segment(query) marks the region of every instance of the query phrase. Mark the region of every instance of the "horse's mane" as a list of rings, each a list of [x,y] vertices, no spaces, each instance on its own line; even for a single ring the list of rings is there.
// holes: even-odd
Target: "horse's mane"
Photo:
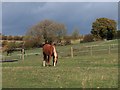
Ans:
[[[55,46],[53,44],[52,48],[53,46],[53,52],[55,57],[57,57],[57,52]]]

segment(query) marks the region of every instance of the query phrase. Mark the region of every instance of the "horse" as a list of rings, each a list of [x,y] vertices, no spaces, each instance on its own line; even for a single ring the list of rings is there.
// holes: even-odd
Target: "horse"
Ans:
[[[43,65],[44,67],[46,63],[47,64],[50,66],[50,62],[52,56],[53,58],[53,65],[54,67],[57,63],[58,56],[56,50],[55,46],[50,44],[45,44],[43,47]]]
[[[11,55],[14,51],[14,49],[8,49],[7,51],[6,49],[7,55],[8,57],[9,53]]]
[[[22,53],[20,54],[25,54],[25,50],[22,48],[11,48],[6,50],[7,53],[7,57],[10,53],[10,55],[15,51],[20,51]]]

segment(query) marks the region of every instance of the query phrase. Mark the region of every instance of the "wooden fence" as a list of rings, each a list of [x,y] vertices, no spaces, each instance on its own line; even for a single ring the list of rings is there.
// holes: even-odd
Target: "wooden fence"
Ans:
[[[102,54],[107,54],[118,53],[118,44],[107,44],[105,45],[94,45],[84,46],[80,46],[76,45],[78,46],[74,46],[67,48],[69,47],[63,47],[61,50],[61,47],[58,51],[59,58],[60,57],[72,57],[72,58],[76,56],[85,55],[91,55],[92,56]],[[3,54],[2,59],[2,60],[11,59],[16,58],[14,59],[19,59],[24,60],[24,56],[25,57],[33,55],[40,55],[38,56],[43,57],[42,54],[42,52],[38,52],[34,53],[29,53],[23,54],[23,53],[10,56],[4,56]]]
[[[110,44],[108,45],[93,45],[89,46],[77,47],[71,47],[70,52],[71,50],[71,56],[72,58],[77,55],[83,55],[81,54],[85,55],[86,52],[87,55],[91,55],[92,56],[96,54],[97,53],[103,54],[107,54],[118,53],[118,44]]]

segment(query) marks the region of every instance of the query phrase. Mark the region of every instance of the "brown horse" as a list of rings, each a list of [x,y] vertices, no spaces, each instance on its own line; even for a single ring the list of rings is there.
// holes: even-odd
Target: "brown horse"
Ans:
[[[53,56],[53,65],[54,67],[57,63],[58,56],[56,50],[55,46],[54,45],[46,44],[43,46],[43,57],[44,55],[43,60],[43,65],[44,67],[46,63],[47,64],[50,65],[50,61],[52,56]]]

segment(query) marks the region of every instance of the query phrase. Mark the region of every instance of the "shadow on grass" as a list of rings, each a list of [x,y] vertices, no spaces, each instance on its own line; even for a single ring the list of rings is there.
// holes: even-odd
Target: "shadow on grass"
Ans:
[[[12,59],[14,60],[10,59],[12,60],[0,60],[0,64],[2,61],[2,63],[7,62],[17,62],[19,60],[17,59]]]

